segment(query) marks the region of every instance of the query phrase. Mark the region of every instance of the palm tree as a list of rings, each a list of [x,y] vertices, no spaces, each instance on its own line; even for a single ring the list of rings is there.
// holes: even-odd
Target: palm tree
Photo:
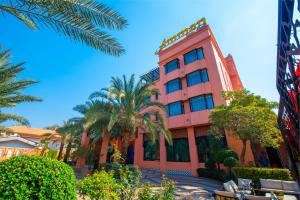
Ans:
[[[78,118],[73,118],[69,120],[68,119],[68,124],[69,124],[68,128],[68,132],[72,135],[70,136],[67,142],[66,152],[64,158],[64,162],[68,162],[70,155],[71,150],[75,147],[79,146],[82,136],[83,131],[84,133],[83,123],[82,119]]]
[[[24,23],[33,30],[38,29],[42,26],[49,28],[66,36],[73,40],[82,42],[94,48],[106,53],[113,55],[118,56],[124,53],[123,47],[111,36],[99,29],[122,30],[126,25],[126,20],[115,11],[103,4],[99,3],[95,0],[3,0],[0,4],[0,10],[4,14],[11,14]]]
[[[67,155],[65,160],[68,160],[72,144],[72,143],[83,131],[81,121],[74,118],[67,121],[64,121],[62,126],[55,125],[50,127],[48,127],[48,129],[55,130],[60,136],[60,147],[59,152],[57,158],[57,160],[61,160],[63,156],[63,151],[66,143],[67,145],[67,149],[66,153]]]
[[[2,50],[0,47],[0,125],[8,121],[15,121],[23,125],[29,125],[28,120],[23,117],[14,114],[8,113],[4,113],[2,109],[9,108],[14,108],[17,104],[25,102],[41,101],[41,99],[39,98],[23,94],[22,94],[21,90],[26,88],[31,85],[38,82],[28,79],[21,79],[17,80],[16,77],[24,70],[23,63],[18,64],[14,65],[15,64],[10,63],[11,55],[9,50]],[[0,128],[1,132],[6,131],[10,131],[2,126]]]
[[[50,148],[50,142],[52,141],[53,137],[53,133],[46,133],[42,136],[41,140],[42,150],[40,153],[41,157],[42,156],[46,155],[47,152]]]
[[[94,149],[93,150],[93,153],[94,169],[97,169],[98,165],[98,160],[100,156],[100,151],[101,141],[104,134],[108,134],[112,137],[114,136],[116,131],[117,127],[114,127],[109,133],[108,131],[108,127],[110,119],[111,114],[112,106],[109,102],[106,102],[102,100],[94,99],[96,100],[91,100],[87,102],[84,104],[79,105],[74,108],[75,112],[76,110],[84,116],[80,119],[83,121],[84,131],[88,133],[90,138],[90,148]]]
[[[96,99],[100,97],[106,99],[112,106],[111,114],[108,126],[108,131],[112,130],[114,126],[118,125],[122,130],[119,135],[122,140],[122,147],[121,152],[124,159],[127,157],[127,151],[129,144],[130,137],[136,137],[138,127],[154,141],[158,138],[160,133],[163,134],[168,142],[172,144],[172,138],[170,132],[165,125],[164,119],[158,110],[164,111],[167,108],[162,104],[158,102],[150,102],[146,100],[150,97],[149,96],[157,94],[158,90],[149,88],[154,84],[147,82],[140,79],[136,84],[134,76],[132,74],[128,81],[124,75],[123,78],[115,77],[111,78],[111,84],[109,88],[105,88],[100,91],[94,93],[89,97],[92,99]],[[157,120],[155,122],[149,118],[149,115],[156,115]],[[143,113],[142,110],[147,110],[147,114]]]

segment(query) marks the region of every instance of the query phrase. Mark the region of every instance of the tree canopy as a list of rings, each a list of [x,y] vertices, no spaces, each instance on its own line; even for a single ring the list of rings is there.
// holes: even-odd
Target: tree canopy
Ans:
[[[152,83],[146,82],[140,79],[135,83],[134,75],[131,75],[128,80],[124,75],[122,78],[114,77],[111,80],[111,84],[109,88],[105,88],[92,94],[90,98],[95,99],[100,98],[104,99],[112,105],[108,127],[108,131],[111,131],[117,124],[120,128],[119,136],[123,141],[122,152],[123,158],[126,158],[128,144],[131,137],[136,137],[137,129],[141,129],[145,133],[154,141],[158,138],[160,133],[163,134],[168,142],[172,144],[172,139],[170,131],[166,127],[165,123],[160,111],[164,111],[166,109],[164,105],[156,101],[148,101],[148,98],[158,93],[158,89],[151,89]],[[156,120],[151,120],[151,115],[155,116]]]
[[[230,132],[235,136],[242,140],[243,144],[243,148],[241,152],[240,159],[243,164],[246,150],[246,145],[247,141],[255,142],[260,144],[263,146],[269,146],[277,148],[282,140],[280,132],[277,126],[277,116],[274,110],[279,105],[275,102],[270,102],[265,99],[246,90],[242,90],[240,91],[223,91],[222,94],[223,98],[228,102],[228,105],[224,105],[218,106],[212,111],[210,115],[210,119],[213,125],[211,127],[210,132],[214,134],[220,134],[222,129],[224,129]]]

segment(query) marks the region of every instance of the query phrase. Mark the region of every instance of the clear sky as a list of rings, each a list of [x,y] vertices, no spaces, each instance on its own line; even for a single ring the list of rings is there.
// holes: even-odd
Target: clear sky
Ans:
[[[20,76],[40,81],[40,83],[28,88],[23,92],[43,98],[43,103],[23,103],[10,111],[23,116],[29,119],[32,127],[43,127],[55,124],[61,124],[62,121],[79,115],[72,109],[75,105],[85,103],[90,93],[109,85],[110,78],[114,76],[129,75],[134,73],[138,76],[156,66],[158,59],[154,53],[158,48],[163,39],[174,34],[203,17],[207,18],[207,22],[211,27],[222,51],[225,56],[229,53],[234,57],[241,79],[245,87],[255,93],[274,101],[278,101],[278,95],[275,82],[276,72],[277,15],[277,0],[182,0],[104,0],[103,2],[121,13],[128,21],[128,27],[122,32],[110,32],[122,43],[126,50],[126,54],[120,57],[115,57],[104,54],[81,44],[71,41],[63,36],[46,29],[35,31],[31,30],[14,18],[7,16],[0,16],[1,29],[0,34],[0,44],[12,50],[14,62],[26,61],[26,71]]]

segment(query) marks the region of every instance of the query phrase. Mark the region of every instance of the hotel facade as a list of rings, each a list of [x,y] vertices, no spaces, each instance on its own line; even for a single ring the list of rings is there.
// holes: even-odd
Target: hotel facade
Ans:
[[[204,163],[208,156],[208,148],[209,146],[208,131],[211,124],[209,117],[211,110],[216,106],[228,104],[222,97],[221,90],[229,91],[242,89],[243,85],[240,79],[232,55],[224,57],[214,36],[208,24],[207,25],[204,18],[187,28],[163,42],[157,54],[159,58],[158,67],[141,76],[148,81],[152,81],[155,88],[159,89],[160,94],[149,97],[149,101],[158,101],[166,105],[168,109],[167,113],[164,113],[168,129],[172,132],[173,142],[172,146],[167,143],[163,135],[161,135],[158,141],[154,144],[148,140],[146,134],[139,131],[137,137],[131,141],[131,148],[128,152],[132,157],[132,162],[142,169],[153,169],[168,173],[192,175],[197,177],[197,168],[204,168]],[[224,131],[224,144],[235,151],[240,154],[242,147],[241,141],[228,132]],[[103,140],[101,151],[100,164],[108,161],[106,153],[109,142],[107,135]],[[253,156],[248,143],[247,149],[245,158],[246,162],[253,161]],[[88,136],[84,134],[82,144],[86,143]],[[155,120],[155,116],[148,116],[152,119]],[[78,164],[83,164],[80,160]]]

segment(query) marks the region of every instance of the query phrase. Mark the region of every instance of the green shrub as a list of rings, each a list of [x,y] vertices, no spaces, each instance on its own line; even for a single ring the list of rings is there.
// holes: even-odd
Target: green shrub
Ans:
[[[126,176],[131,176],[126,178],[131,178],[131,183],[133,183],[136,185],[138,184],[141,177],[141,173],[137,166],[133,165],[125,165],[125,166],[121,164],[117,163],[104,163],[106,164],[102,164],[99,166],[99,170],[100,170],[104,169],[106,172],[110,172],[112,170],[116,179],[118,180],[122,179],[120,177],[120,173],[127,169],[130,171],[130,175],[128,171],[127,172]]]
[[[206,168],[199,168],[197,169],[198,175],[199,177],[203,177],[208,178],[219,180],[224,182],[230,179],[229,175],[228,175],[222,170],[213,170]]]
[[[265,179],[285,180],[292,180],[292,177],[290,171],[287,169],[262,168],[248,167],[233,167],[232,170],[235,178],[242,178],[249,179],[253,180],[255,187],[259,187],[260,186],[259,181],[260,178]]]
[[[212,159],[208,159],[205,163],[205,167],[211,170],[214,170],[216,167],[216,162]]]
[[[235,166],[238,161],[236,158],[232,157],[226,157],[223,162],[225,164],[223,165],[230,168],[230,169]]]
[[[47,156],[51,158],[56,159],[58,155],[58,150],[55,150],[49,149],[47,153]]]
[[[141,189],[140,189],[138,197],[140,197],[137,199],[142,200],[159,200],[160,198],[160,197],[159,193],[157,193],[153,192],[152,186],[153,187],[154,187],[151,183],[147,182],[141,185]]]
[[[138,193],[137,188],[139,187],[140,183],[141,174],[139,170],[138,171],[138,172],[131,169],[127,166],[123,166],[123,167],[119,169],[119,178],[117,181],[123,186],[121,195],[123,200],[129,200],[134,198]]]
[[[166,180],[168,179],[164,176],[163,175],[162,183],[163,193],[162,191],[161,198],[163,200],[175,200],[175,186],[176,182],[174,181]]]
[[[15,199],[19,200],[30,199],[51,200],[51,199],[55,200],[59,199],[63,200],[76,199],[75,177],[72,168],[62,162],[43,156],[19,156],[17,157],[13,157],[7,160],[0,162],[0,199]]]
[[[224,151],[225,155],[225,159],[227,157],[232,157],[236,159],[237,160],[239,160],[239,158],[238,154],[234,151],[230,149],[228,149]]]
[[[91,176],[85,177],[83,180],[79,181],[78,186],[80,195],[84,197],[87,196],[92,200],[96,200],[100,199],[107,200],[117,200],[121,199],[120,197],[120,193],[122,189],[122,185],[118,183],[114,177],[113,170],[109,173],[103,171],[103,170],[99,172],[97,171]]]
[[[159,190],[153,190],[154,185],[148,182],[142,184],[139,191],[138,195],[138,199],[141,200],[175,200],[175,186],[176,182],[169,180],[164,176],[163,177],[162,182],[160,187]]]

